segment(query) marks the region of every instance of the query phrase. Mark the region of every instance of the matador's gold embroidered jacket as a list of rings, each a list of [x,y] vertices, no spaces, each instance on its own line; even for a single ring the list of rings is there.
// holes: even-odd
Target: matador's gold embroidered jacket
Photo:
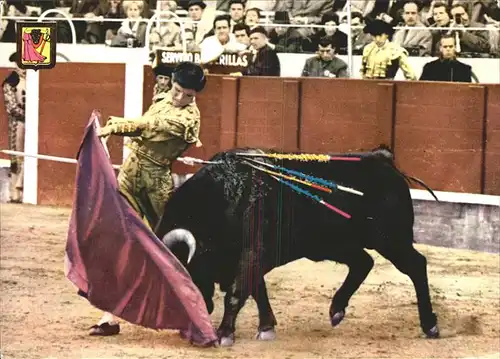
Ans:
[[[380,48],[374,41],[363,48],[362,62],[360,72],[362,78],[367,79],[385,78],[390,79],[394,78],[399,68],[403,71],[404,75],[407,80],[416,80],[416,76],[409,63],[408,62],[408,54],[407,50],[398,45],[388,41]]]
[[[151,105],[147,111],[141,118],[135,119],[128,119],[116,117],[112,117],[100,131],[100,136],[107,136],[112,134],[132,137],[128,146],[141,157],[144,157],[157,164],[163,166],[168,166],[189,147],[189,145],[199,141],[200,121],[200,112],[195,102],[192,103],[182,108],[174,107],[172,100],[171,93],[168,91],[163,99]]]

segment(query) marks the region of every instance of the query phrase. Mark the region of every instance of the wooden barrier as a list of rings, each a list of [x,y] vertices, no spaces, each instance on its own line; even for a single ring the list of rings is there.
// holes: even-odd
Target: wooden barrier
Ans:
[[[385,142],[394,149],[397,164],[402,170],[425,181],[435,190],[467,193],[500,195],[500,85],[482,85],[342,79],[232,77],[210,75],[206,89],[196,99],[202,115],[201,136],[203,147],[189,149],[185,155],[207,159],[218,151],[235,147],[258,146],[280,150],[311,152],[331,152],[369,150]],[[93,108],[101,109],[104,120],[110,115],[122,116],[124,111],[125,64],[80,64],[70,63],[57,65],[53,70],[40,72],[39,131],[39,154],[75,158],[84,129]],[[73,194],[75,165],[43,161],[38,161],[38,204],[70,205]],[[150,67],[144,66],[143,111],[152,103],[153,75]],[[122,150],[120,137],[109,140],[113,163],[122,163]],[[180,174],[192,172],[196,169],[175,162],[173,171]]]

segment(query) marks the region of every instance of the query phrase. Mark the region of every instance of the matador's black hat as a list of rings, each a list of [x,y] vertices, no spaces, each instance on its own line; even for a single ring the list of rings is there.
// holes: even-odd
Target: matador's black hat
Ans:
[[[17,52],[15,52],[11,54],[9,58],[9,62],[17,62],[18,55]]]
[[[160,62],[157,66],[153,69],[155,76],[161,75],[169,77],[171,77],[173,72],[173,68],[170,66],[168,66]]]
[[[172,82],[176,82],[182,87],[186,89],[191,89],[199,92],[203,90],[205,86],[206,82],[206,77],[203,70],[201,66],[192,62],[180,62],[175,68],[172,75]]]
[[[368,33],[374,36],[384,34],[388,34],[386,35],[391,36],[393,35],[395,30],[394,29],[392,25],[382,20],[378,19],[376,19],[365,26],[363,30],[364,33]]]

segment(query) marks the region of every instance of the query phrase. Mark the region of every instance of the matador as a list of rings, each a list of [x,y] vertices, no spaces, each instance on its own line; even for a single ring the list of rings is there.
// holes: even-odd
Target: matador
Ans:
[[[17,53],[14,53],[9,57],[9,61],[15,64],[15,69],[7,76],[2,85],[5,107],[8,119],[8,149],[16,151],[24,152],[25,124],[25,70],[20,69],[17,65]],[[18,203],[22,202],[23,192],[23,184],[24,164],[23,157],[15,156],[11,156],[10,161],[10,202]]]
[[[389,40],[394,32],[393,26],[381,20],[377,19],[365,26],[364,32],[372,35],[374,39],[373,42],[365,46],[363,50],[362,61],[360,72],[363,79],[394,79],[399,69],[403,71],[404,75],[407,80],[416,80],[416,76],[408,62],[408,54],[407,50]]]
[[[106,125],[99,130],[99,137],[107,137],[111,135],[129,136],[131,140],[127,146],[132,150],[123,164],[118,175],[118,184],[120,192],[149,227],[154,229],[163,212],[166,203],[174,189],[171,168],[172,164],[190,145],[195,144],[199,148],[202,144],[199,138],[200,124],[200,113],[195,100],[196,94],[204,89],[206,82],[206,78],[202,69],[199,65],[189,62],[182,62],[174,70],[172,74],[172,88],[162,99],[152,104],[142,117],[135,119],[129,119],[117,117],[110,117]],[[119,325],[111,313],[104,313],[100,322],[92,327],[89,334],[102,336],[118,334],[120,330]]]

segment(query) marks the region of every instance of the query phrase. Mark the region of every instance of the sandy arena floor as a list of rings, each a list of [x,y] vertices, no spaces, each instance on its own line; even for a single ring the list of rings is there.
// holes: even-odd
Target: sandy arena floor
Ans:
[[[331,263],[315,263],[305,260],[298,261],[276,270],[267,276],[270,299],[278,319],[277,340],[273,342],[259,342],[253,339],[256,333],[257,313],[253,300],[249,300],[237,322],[237,343],[231,348],[198,349],[190,346],[173,331],[158,332],[122,322],[122,333],[116,337],[98,338],[87,336],[87,329],[99,319],[101,313],[76,294],[76,290],[64,276],[63,264],[69,209],[2,204],[0,208],[1,240],[1,351],[5,359],[62,358],[260,358],[468,358],[477,357],[500,358],[500,259],[498,255],[446,249],[417,245],[428,258],[432,298],[444,338],[439,340],[427,340],[422,338],[419,326],[415,296],[411,281],[373,251],[377,263],[368,278],[353,298],[346,317],[339,327],[332,329],[328,319],[328,310],[333,289],[339,287],[347,272],[346,266]],[[217,293],[214,321],[218,326],[223,302]]]

